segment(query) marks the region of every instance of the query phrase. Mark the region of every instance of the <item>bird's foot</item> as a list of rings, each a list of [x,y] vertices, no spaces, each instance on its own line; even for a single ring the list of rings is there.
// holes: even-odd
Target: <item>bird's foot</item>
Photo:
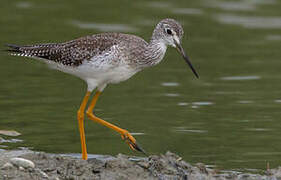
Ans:
[[[144,153],[146,156],[146,152],[142,149],[140,145],[138,145],[134,137],[127,131],[125,131],[125,132],[121,134],[122,139],[125,140],[125,141],[129,146],[132,150],[138,151]]]

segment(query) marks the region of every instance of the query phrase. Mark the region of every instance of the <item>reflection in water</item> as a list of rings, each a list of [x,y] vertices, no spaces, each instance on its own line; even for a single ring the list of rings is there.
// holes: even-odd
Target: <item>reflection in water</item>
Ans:
[[[259,131],[257,132],[262,131],[260,132],[265,131],[273,131],[271,129],[261,128],[247,128],[244,130],[249,131]]]
[[[179,129],[181,130],[176,130],[174,131],[181,132],[185,132],[198,133],[206,133],[209,131],[203,130],[198,130],[184,129]]]
[[[209,105],[213,105],[215,103],[211,102],[194,102],[191,104],[201,106]]]
[[[189,15],[199,15],[203,14],[203,11],[201,9],[189,8],[175,8],[171,10],[173,13],[177,14],[181,14],[186,15],[184,14]]]
[[[262,78],[259,76],[231,76],[229,77],[225,77],[219,78],[222,80],[256,80]]]
[[[190,107],[195,109],[200,107],[196,105],[193,105]]]
[[[175,82],[165,82],[160,84],[163,86],[179,86],[179,83]]]
[[[253,28],[272,29],[281,29],[281,16],[279,17],[263,17],[247,16],[243,16],[231,14],[219,14],[215,16],[215,19],[224,24],[229,24],[240,25],[246,28]]]
[[[241,122],[246,123],[251,121],[249,120],[241,120],[238,122]]]
[[[255,101],[245,100],[236,101],[239,103],[242,104],[249,104],[254,102]]]
[[[178,132],[182,132],[197,133],[208,133],[208,131],[206,130],[192,129],[188,129],[185,127],[176,127],[175,126],[174,131]]]
[[[255,10],[256,8],[255,4],[254,4],[249,1],[226,1],[228,2],[222,1],[218,1],[214,0],[216,1],[210,1],[212,2],[207,4],[211,7],[219,8],[224,10],[233,11],[248,11]]]
[[[268,156],[277,155],[281,155],[281,152],[247,152],[243,153],[243,155],[250,156]]]
[[[164,96],[171,97],[179,97],[181,95],[177,93],[165,93]]]
[[[79,27],[79,28],[86,29],[93,29],[104,32],[136,32],[139,30],[135,27],[129,26],[130,25],[120,24],[112,24],[94,23],[89,23],[77,21],[71,21],[71,25],[72,24]]]
[[[198,108],[198,106],[207,106],[215,104],[213,102],[203,101],[201,102],[194,102],[190,103],[184,102],[180,102],[176,105],[182,106],[186,106],[191,104],[192,106],[190,107],[194,108]]]
[[[273,4],[277,1],[275,0],[249,0],[231,1],[225,1],[214,0],[210,1],[206,1],[203,3],[209,7],[218,8],[228,11],[252,11],[257,9],[258,7],[258,5],[269,4]]]
[[[189,103],[183,102],[179,102],[178,105],[181,106],[185,106],[189,105]]]
[[[130,132],[132,133],[129,134],[136,136],[145,135],[145,133],[144,133]]]

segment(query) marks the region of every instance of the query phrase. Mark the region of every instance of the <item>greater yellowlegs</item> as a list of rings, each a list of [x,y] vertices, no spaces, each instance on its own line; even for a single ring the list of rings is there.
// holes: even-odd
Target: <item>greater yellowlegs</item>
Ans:
[[[54,43],[30,45],[21,46],[17,45],[7,44],[10,49],[7,50],[13,55],[30,57],[41,60],[56,69],[79,77],[87,82],[88,88],[78,111],[77,116],[81,141],[82,153],[82,159],[87,159],[87,154],[84,129],[84,112],[86,108],[88,100],[93,90],[97,89],[93,98],[86,112],[88,118],[109,128],[121,134],[122,139],[124,139],[131,149],[143,152],[139,145],[137,145],[135,138],[126,130],[118,127],[95,116],[93,111],[99,96],[106,86],[111,83],[118,83],[127,80],[136,73],[147,67],[153,66],[157,64],[163,59],[168,45],[177,49],[181,54],[197,78],[198,75],[190,62],[181,45],[181,40],[184,32],[182,26],[176,21],[172,19],[163,19],[156,25],[149,43],[141,38],[134,35],[118,33],[105,33],[88,36],[63,43]]]

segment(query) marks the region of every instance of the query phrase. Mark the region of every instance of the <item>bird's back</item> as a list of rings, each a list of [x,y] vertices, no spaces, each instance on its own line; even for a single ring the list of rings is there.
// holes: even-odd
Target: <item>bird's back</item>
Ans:
[[[147,46],[147,42],[141,38],[133,35],[120,33],[103,33],[82,37],[77,39],[62,43],[51,43],[31,45],[22,46],[7,44],[11,48],[7,51],[9,51],[14,55],[25,56],[34,58],[38,58],[64,65],[73,67],[81,65],[85,61],[94,61],[96,56],[110,56],[113,48],[115,48],[114,55],[115,57],[125,59],[125,60],[130,59],[130,56],[134,56],[135,53],[138,53],[137,49],[143,49],[143,47]],[[120,61],[120,59],[115,59],[116,61]]]

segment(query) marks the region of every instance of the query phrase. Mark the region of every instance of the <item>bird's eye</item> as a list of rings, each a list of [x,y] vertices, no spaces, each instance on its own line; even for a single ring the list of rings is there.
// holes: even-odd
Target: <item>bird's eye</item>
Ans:
[[[166,29],[166,33],[170,35],[172,34],[172,31],[170,29]]]

